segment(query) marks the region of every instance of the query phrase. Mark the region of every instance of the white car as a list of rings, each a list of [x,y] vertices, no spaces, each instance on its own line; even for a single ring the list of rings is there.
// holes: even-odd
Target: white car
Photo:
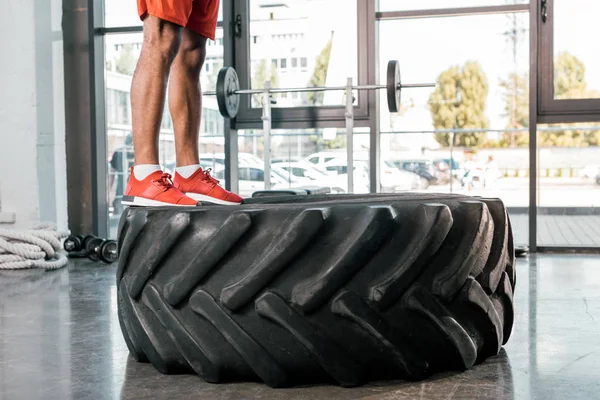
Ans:
[[[425,180],[416,173],[386,166],[385,168],[382,168],[380,177],[381,185],[381,189],[383,193],[417,190],[426,188]]]
[[[199,156],[201,163],[212,164],[212,168],[216,170],[220,167],[224,166],[225,162],[225,153],[201,153]],[[264,166],[264,161],[258,157],[253,155],[254,154],[240,152],[238,155],[238,160],[239,164],[249,165]]]
[[[347,179],[344,179],[336,174],[334,175],[329,175],[308,162],[304,161],[281,161],[279,162],[274,162],[273,165],[285,171],[285,175],[290,181],[295,179],[305,185],[314,186],[328,187],[331,189],[331,193],[343,193],[347,192]]]
[[[264,168],[261,166],[241,164],[238,170],[238,193],[241,197],[246,198],[252,197],[253,193],[258,191],[265,190],[264,175]],[[292,188],[298,188],[305,185],[295,181],[289,182],[285,176],[285,172],[276,167],[271,167],[271,189],[276,190]],[[220,181],[220,182],[225,187],[224,172],[224,168],[223,168],[213,172],[213,176]]]
[[[582,169],[579,174],[581,178],[588,179],[595,179],[600,173],[600,166],[594,165],[589,165]]]
[[[325,170],[330,174],[329,179],[335,182],[346,192],[348,187],[347,183],[348,177],[348,168],[346,160],[337,158],[339,159],[332,159],[324,165]],[[353,166],[354,168],[353,189],[352,193],[370,193],[370,188],[368,168],[366,163],[356,161]]]
[[[326,163],[330,162],[333,160],[343,158],[343,159],[347,158],[347,153],[345,149],[344,150],[334,151],[325,151],[317,153],[313,153],[304,159],[319,168],[323,169]]]
[[[392,193],[420,189],[421,183],[421,178],[416,174],[407,171],[403,171],[396,168],[392,168],[388,166],[382,160],[380,171],[380,191],[383,193]],[[364,184],[361,176],[357,179],[355,170],[355,193],[364,193],[361,191],[365,187],[367,188],[366,193],[369,193],[369,166],[367,161],[359,160],[355,160],[353,164],[361,166],[364,176]],[[342,174],[347,178],[347,164],[346,157],[331,160],[323,166],[329,173],[333,172],[338,174]]]

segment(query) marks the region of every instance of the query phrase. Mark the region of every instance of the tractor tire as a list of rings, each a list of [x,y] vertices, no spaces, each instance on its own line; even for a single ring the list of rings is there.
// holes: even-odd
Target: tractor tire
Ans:
[[[238,207],[209,206],[197,208],[128,208],[122,217],[119,229],[120,258],[117,272],[118,314],[123,336],[134,359],[151,363],[164,374],[195,373],[208,382],[261,381],[274,388],[311,383],[334,383],[344,386],[356,386],[370,381],[396,379],[421,380],[439,371],[464,370],[497,354],[512,332],[515,259],[512,232],[506,208],[500,200],[436,194],[326,195],[250,199]]]

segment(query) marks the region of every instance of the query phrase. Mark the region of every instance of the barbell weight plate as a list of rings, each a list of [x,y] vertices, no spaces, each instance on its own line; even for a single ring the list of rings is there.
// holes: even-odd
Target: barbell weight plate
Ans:
[[[399,62],[395,60],[391,60],[388,62],[387,75],[387,98],[389,111],[392,113],[396,113],[400,110],[401,94],[401,85],[400,87],[401,80]]]
[[[216,94],[219,111],[223,117],[232,119],[236,117],[239,110],[239,106],[240,98],[239,94],[230,94],[240,90],[239,80],[235,69],[231,67],[223,67],[220,71],[218,75],[216,87]]]

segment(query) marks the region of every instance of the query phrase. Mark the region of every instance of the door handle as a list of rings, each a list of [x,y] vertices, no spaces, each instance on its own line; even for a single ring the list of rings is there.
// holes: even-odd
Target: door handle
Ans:
[[[548,0],[541,0],[541,19],[543,23],[546,23],[547,18],[548,14]]]

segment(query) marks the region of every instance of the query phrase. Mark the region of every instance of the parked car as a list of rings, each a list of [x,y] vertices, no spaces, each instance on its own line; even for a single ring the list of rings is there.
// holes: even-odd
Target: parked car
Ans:
[[[345,159],[333,159],[326,163],[324,167],[328,174],[328,178],[334,180],[337,186],[341,188],[346,192],[349,192],[347,183],[348,181],[348,167]],[[369,193],[370,185],[369,181],[368,164],[361,162],[355,162],[353,166],[354,170],[353,181],[353,188],[352,193]]]
[[[383,161],[382,163],[380,178],[380,191],[386,193],[391,193],[421,189],[422,187],[422,179],[416,174],[410,172],[387,166]],[[354,193],[367,193],[370,187],[369,174],[369,165],[366,161],[354,160],[355,168]],[[347,179],[347,163],[346,158],[337,158],[325,163],[324,168],[330,173],[340,175]],[[360,169],[356,170],[357,165]]]
[[[433,159],[433,163],[436,169],[440,171],[450,171],[452,177],[455,179],[461,180],[464,176],[466,172],[463,166],[458,162],[454,159],[447,158]],[[446,181],[442,183],[447,183]]]
[[[385,192],[396,192],[422,189],[426,187],[426,181],[417,175],[411,172],[401,170],[395,167],[391,167],[382,159],[380,170],[380,191]],[[347,154],[343,151],[319,152],[309,156],[306,160],[323,169],[329,175],[334,176],[344,175],[347,180]],[[365,193],[369,191],[369,172],[368,153],[364,152],[356,152],[354,155],[354,165],[361,165],[362,172],[355,176],[354,193]],[[362,173],[364,173],[364,183],[359,183],[362,179]],[[355,168],[355,175],[357,173]]]
[[[423,180],[421,186],[424,190],[426,188],[431,184],[435,184],[438,182],[438,178],[436,175],[436,171],[434,167],[432,161],[427,160],[408,159],[410,160],[387,160],[386,163],[388,166],[397,168],[401,170],[411,172],[416,174],[420,176]]]
[[[246,198],[252,197],[253,193],[257,191],[265,190],[264,178],[265,179],[263,166],[250,165],[246,164],[240,164],[238,171],[238,193],[241,197]],[[293,178],[290,181],[285,171],[275,166],[271,166],[271,176],[270,181],[271,185],[271,189],[275,190],[293,188],[299,189],[305,186],[310,186]],[[213,176],[220,181],[221,185],[225,185],[224,174],[224,168],[214,171]]]
[[[198,156],[200,156],[201,163],[204,162],[209,163],[213,163],[213,169],[217,169],[219,166],[215,164],[225,165],[225,153],[202,153]],[[240,164],[244,164],[262,166],[264,165],[264,161],[260,158],[252,154],[242,152],[238,154],[238,161]]]
[[[404,191],[419,190],[426,189],[428,185],[428,181],[416,174],[416,173],[386,166],[387,167],[382,167],[380,177],[381,187],[381,191],[385,193],[391,193]]]
[[[440,160],[436,162],[425,158],[418,159],[394,159],[387,162],[400,169],[418,174],[421,178],[425,179],[424,188],[428,187],[431,184],[445,184],[449,182],[451,175],[449,165],[444,161]]]
[[[582,169],[581,170],[579,174],[580,177],[586,179],[590,178],[595,179],[597,178],[600,173],[600,166],[596,165],[589,165]]]
[[[296,156],[288,157],[282,156],[284,157],[272,157],[271,159],[271,163],[275,164],[276,163],[290,162],[301,161],[305,161],[302,157]]]
[[[340,175],[329,175],[316,167],[312,163],[305,161],[283,161],[279,162],[274,162],[272,165],[280,168],[285,171],[285,175],[291,179],[293,177],[304,184],[309,185],[328,187],[331,189],[331,193],[343,193],[347,192],[347,177],[345,181]]]
[[[306,157],[306,161],[311,163],[320,168],[324,168],[325,164],[335,159],[343,158],[347,158],[346,150],[344,148],[343,150],[331,151],[323,151],[318,153],[314,153]]]

